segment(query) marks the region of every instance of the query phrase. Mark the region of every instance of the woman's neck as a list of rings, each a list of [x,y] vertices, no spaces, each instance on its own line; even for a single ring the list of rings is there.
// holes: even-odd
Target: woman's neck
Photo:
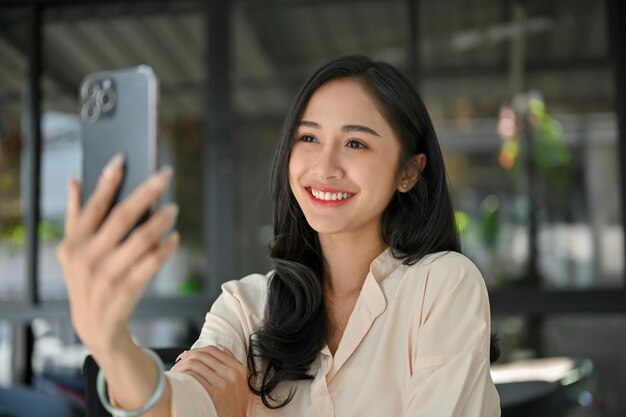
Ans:
[[[387,246],[380,235],[379,230],[374,233],[355,233],[336,235],[319,235],[320,244],[325,261],[324,290],[327,295],[337,300],[347,299],[358,295],[369,271],[371,263]]]

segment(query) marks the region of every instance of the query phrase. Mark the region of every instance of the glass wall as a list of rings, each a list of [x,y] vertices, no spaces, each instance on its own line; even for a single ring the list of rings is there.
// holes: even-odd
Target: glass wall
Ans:
[[[445,155],[463,236],[465,252],[478,264],[491,288],[517,287],[574,288],[617,287],[623,285],[624,250],[618,187],[617,129],[613,105],[614,89],[609,56],[605,4],[601,2],[499,2],[486,6],[484,2],[472,1],[450,7],[450,2],[420,2],[420,85],[434,120]]]
[[[418,64],[413,76],[431,114],[444,152],[465,253],[478,264],[493,295],[510,291],[533,306],[533,296],[557,289],[581,299],[581,311],[593,304],[586,295],[600,288],[623,289],[624,249],[618,173],[619,167],[613,74],[608,49],[606,3],[577,0],[486,2],[482,0],[366,1],[243,1],[231,2],[229,49],[229,135],[234,151],[233,166],[219,168],[235,174],[235,277],[210,277],[219,282],[270,269],[267,253],[272,234],[269,169],[283,120],[303,80],[322,63],[342,54],[361,53],[390,62],[408,73],[412,61]],[[54,250],[63,233],[67,178],[72,171],[81,176],[80,128],[77,116],[78,86],[86,74],[144,64],[152,65],[160,81],[158,165],[172,164],[176,172],[166,199],[180,204],[181,247],[148,289],[147,306],[171,302],[158,314],[168,319],[135,320],[130,324],[137,341],[150,346],[191,345],[199,328],[173,307],[178,300],[160,298],[199,294],[208,268],[202,233],[207,216],[203,202],[203,146],[207,141],[208,93],[208,50],[206,1],[151,0],[139,2],[88,3],[74,2],[46,3],[43,7],[43,74],[41,182],[41,221],[39,225],[38,286],[43,309],[64,304],[65,288]],[[26,299],[25,197],[30,185],[27,152],[29,9],[0,6],[0,303]],[[624,385],[624,322],[622,315],[562,315],[562,305],[533,316],[517,311],[493,317],[493,329],[501,340],[502,364],[539,357],[592,359],[597,385],[594,395],[608,415],[619,415],[626,407],[616,388]],[[48,369],[77,371],[86,352],[73,333],[67,316],[0,319],[0,384],[12,377],[7,363],[14,364],[27,331],[33,330],[35,342],[32,369],[40,376]],[[212,300],[197,304],[201,321]],[[413,31],[417,32],[417,50],[410,51]],[[411,20],[412,6],[416,6],[417,21]],[[186,306],[199,299],[185,298]]]

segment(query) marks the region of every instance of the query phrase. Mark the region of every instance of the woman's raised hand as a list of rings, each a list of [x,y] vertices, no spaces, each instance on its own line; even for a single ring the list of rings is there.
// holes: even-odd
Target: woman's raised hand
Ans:
[[[188,374],[195,378],[205,389],[209,393],[219,417],[237,417],[246,416],[250,394],[247,381],[248,372],[245,366],[239,362],[232,352],[224,346],[207,346],[184,352],[179,356],[171,370]]]
[[[56,249],[63,271],[69,298],[73,326],[83,343],[93,352],[105,352],[127,343],[130,336],[127,324],[146,286],[160,268],[174,252],[179,243],[179,234],[174,232],[161,242],[163,233],[174,224],[177,214],[177,206],[170,204],[157,211],[144,223],[132,232],[126,240],[122,240],[145,212],[156,202],[168,186],[172,172],[171,168],[163,168],[139,186],[124,200],[115,205],[107,217],[107,211],[121,182],[123,158],[117,155],[108,163],[99,179],[94,193],[81,210],[80,203],[80,184],[74,178],[69,181],[64,237]]]

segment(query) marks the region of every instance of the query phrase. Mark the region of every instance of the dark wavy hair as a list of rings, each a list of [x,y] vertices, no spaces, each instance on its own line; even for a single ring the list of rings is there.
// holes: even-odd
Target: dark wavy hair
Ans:
[[[399,173],[403,170],[411,157],[420,153],[426,154],[427,163],[416,185],[406,193],[396,192],[382,214],[382,236],[394,256],[403,260],[404,264],[412,265],[428,254],[441,251],[461,251],[442,155],[433,126],[425,106],[409,80],[393,66],[383,62],[374,62],[365,56],[353,55],[336,59],[318,69],[303,85],[285,120],[271,170],[271,192],[274,208],[274,239],[270,251],[275,270],[268,283],[268,318],[263,327],[251,335],[249,340],[248,361],[250,372],[248,384],[252,392],[260,397],[266,407],[275,409],[288,405],[296,391],[291,390],[287,398],[275,406],[268,401],[280,402],[271,395],[280,382],[292,380],[313,380],[313,376],[307,373],[312,363],[325,345],[331,328],[323,294],[323,256],[317,232],[310,227],[290,188],[288,176],[289,161],[297,123],[314,92],[327,81],[340,78],[355,78],[363,83],[375,99],[382,114],[401,142]],[[491,338],[491,361],[499,356],[496,340]]]

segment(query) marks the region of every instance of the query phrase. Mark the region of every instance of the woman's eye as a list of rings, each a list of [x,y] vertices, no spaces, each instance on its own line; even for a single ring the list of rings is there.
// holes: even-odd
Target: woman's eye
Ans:
[[[307,142],[311,143],[316,141],[316,139],[314,136],[310,135],[304,135],[300,137],[300,141]]]
[[[359,141],[355,140],[349,140],[347,144],[348,147],[354,149],[366,149],[367,147],[366,145]]]

